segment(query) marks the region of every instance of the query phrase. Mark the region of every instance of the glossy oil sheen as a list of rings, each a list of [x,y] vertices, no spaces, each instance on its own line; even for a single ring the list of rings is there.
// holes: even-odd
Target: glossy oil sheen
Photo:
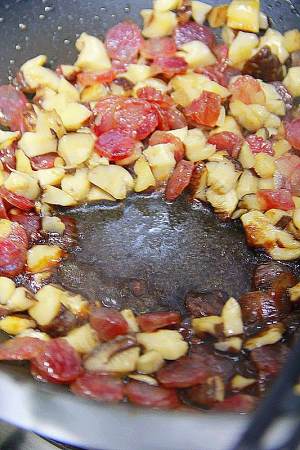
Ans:
[[[244,235],[239,223],[222,225],[209,210],[193,207],[183,199],[167,205],[159,196],[150,197],[134,195],[125,202],[109,205],[86,206],[70,212],[78,219],[80,235],[79,248],[58,271],[57,278],[66,287],[80,292],[91,299],[101,298],[107,306],[130,307],[137,311],[175,308],[184,312],[183,303],[184,294],[187,290],[220,288],[235,296],[249,288],[254,264],[265,259],[246,248]],[[103,406],[71,396],[64,387],[38,384],[29,377],[27,369],[11,364],[3,364],[0,368],[0,397],[4,406],[0,411],[0,418],[64,442],[69,442],[83,447],[112,450],[151,450],[155,449],[176,450],[224,450],[233,442],[245,424],[243,417],[204,415],[181,413],[159,413],[125,406]],[[47,54],[52,68],[61,63],[72,64],[77,56],[73,44],[82,31],[101,36],[111,26],[124,19],[139,20],[139,9],[151,6],[151,0],[124,1],[120,0],[6,0],[0,2],[0,84],[11,80],[17,69],[24,61],[38,54]],[[263,11],[271,17],[274,27],[282,31],[298,27],[300,22],[300,2],[287,0],[261,1]],[[146,288],[140,297],[134,296],[130,288],[132,279],[142,280]],[[212,4],[221,4],[225,1],[206,1]],[[216,426],[220,436],[216,437]]]

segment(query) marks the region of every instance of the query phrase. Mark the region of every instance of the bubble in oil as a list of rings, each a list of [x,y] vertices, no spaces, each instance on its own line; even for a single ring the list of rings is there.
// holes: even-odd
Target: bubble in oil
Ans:
[[[67,17],[69,20],[73,20],[73,16],[70,14],[69,13]]]
[[[23,48],[22,47],[20,44],[16,44],[15,47],[16,50],[19,51]]]
[[[106,11],[106,7],[100,7],[100,11],[105,12]]]
[[[45,15],[44,14],[40,14],[39,17],[40,20],[44,20],[45,19]]]
[[[0,17],[0,23],[4,22],[4,18],[2,17]]]
[[[63,41],[65,45],[69,45],[70,44],[70,40],[68,39],[64,39],[64,41]]]
[[[27,27],[26,24],[23,23],[19,23],[19,29],[23,31],[26,30]]]
[[[58,31],[61,31],[63,27],[60,25],[58,25],[57,28]]]
[[[80,17],[79,20],[80,23],[83,23],[84,22],[84,18]]]
[[[51,12],[54,8],[54,6],[47,6],[44,8],[45,12]]]
[[[95,15],[94,18],[95,20],[99,20],[101,18],[97,15]]]
[[[111,14],[112,19],[113,18],[116,18],[116,14]]]
[[[124,11],[125,13],[129,13],[130,11],[130,6],[128,5],[129,6],[124,7]]]
[[[29,41],[30,40],[29,36],[25,36],[25,41]]]
[[[80,33],[76,33],[75,36],[77,39],[78,37],[79,39]]]
[[[14,59],[10,59],[9,62],[10,65],[14,65],[15,64],[15,60]]]

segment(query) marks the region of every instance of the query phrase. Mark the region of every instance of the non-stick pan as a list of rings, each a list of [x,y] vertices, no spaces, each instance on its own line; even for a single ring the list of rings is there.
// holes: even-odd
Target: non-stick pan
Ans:
[[[81,293],[91,299],[99,298],[108,306],[129,307],[138,312],[170,308],[184,311],[183,301],[186,291],[219,288],[236,297],[249,288],[253,266],[266,258],[247,249],[240,224],[222,224],[204,207],[190,205],[186,198],[169,205],[157,194],[150,196],[132,196],[125,202],[109,205],[86,206],[68,211],[77,219],[79,232],[79,247],[59,269],[56,278],[67,288]],[[24,367],[1,363],[0,372],[0,419],[7,421],[57,440],[82,447],[106,450],[215,450],[228,448],[248,422],[244,416],[163,412],[143,410],[125,405],[103,405],[77,398],[59,386],[46,385],[33,381]],[[0,83],[6,83],[24,61],[38,54],[48,54],[50,66],[60,63],[71,63],[75,60],[74,42],[82,31],[101,36],[110,26],[127,17],[139,21],[139,9],[151,6],[151,0],[7,0],[0,3]],[[275,28],[283,31],[300,26],[300,0],[269,0],[262,2],[262,9],[270,16]],[[133,287],[135,280],[142,281],[143,290],[138,297]],[[224,1],[207,1],[213,5]]]

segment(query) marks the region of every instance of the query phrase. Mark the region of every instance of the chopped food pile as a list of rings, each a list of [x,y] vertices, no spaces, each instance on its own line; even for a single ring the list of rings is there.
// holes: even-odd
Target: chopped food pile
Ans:
[[[300,258],[300,112],[297,102],[300,92],[300,31],[295,29],[282,34],[270,27],[267,16],[260,11],[259,0],[234,0],[228,5],[212,6],[196,0],[154,0],[153,9],[142,10],[143,30],[130,20],[119,23],[108,30],[104,41],[83,32],[76,42],[78,57],[73,65],[61,64],[54,71],[46,66],[47,56],[39,55],[23,63],[12,85],[0,85],[0,296],[0,330],[14,337],[0,344],[0,360],[29,360],[31,373],[37,380],[67,384],[75,394],[103,401],[128,401],[138,405],[180,409],[188,404],[221,411],[247,412],[253,409],[283,365],[300,325],[300,283],[288,267],[272,262],[259,266],[255,272],[252,291],[237,300],[220,291],[187,294],[185,317],[175,311],[146,313],[136,316],[132,310],[117,311],[86,299],[49,282],[52,269],[62,262],[76,242],[76,226],[73,219],[56,211],[55,206],[67,207],[89,202],[124,200],[131,193],[161,191],[168,202],[173,202],[186,190],[191,200],[208,204],[221,220],[241,220],[249,246],[263,250],[274,260],[294,260]],[[221,28],[222,41],[213,32]]]

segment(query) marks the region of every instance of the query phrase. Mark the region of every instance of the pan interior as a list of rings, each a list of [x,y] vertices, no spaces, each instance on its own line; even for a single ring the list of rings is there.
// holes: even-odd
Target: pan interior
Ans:
[[[251,272],[258,259],[246,246],[243,232],[239,223],[223,224],[208,210],[199,206],[192,206],[184,197],[173,204],[166,203],[159,195],[145,196],[133,196],[124,203],[119,203],[112,206],[86,206],[69,212],[77,219],[79,234],[79,249],[71,254],[70,258],[60,266],[57,276],[59,282],[68,289],[72,289],[91,299],[99,298],[108,306],[129,307],[138,312],[163,308],[183,309],[183,298],[185,293],[190,290],[223,289],[230,295],[238,296],[250,287]]]

